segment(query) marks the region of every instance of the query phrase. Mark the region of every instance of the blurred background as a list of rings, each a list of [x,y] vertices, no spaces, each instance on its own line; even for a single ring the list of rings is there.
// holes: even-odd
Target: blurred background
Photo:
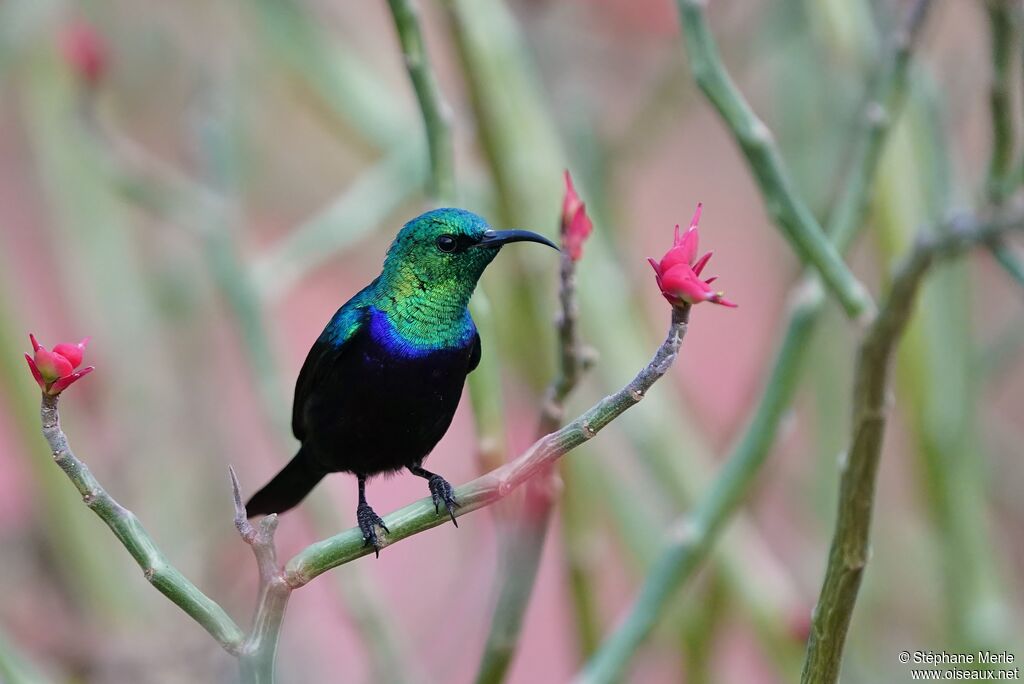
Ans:
[[[73,447],[114,497],[137,514],[172,562],[244,625],[249,622],[258,578],[250,553],[234,531],[227,466],[232,463],[250,494],[296,450],[287,428],[294,379],[310,345],[337,307],[376,275],[387,245],[403,222],[429,207],[424,131],[386,3],[270,0],[156,2],[5,0],[0,3],[0,659],[21,661],[41,682],[230,682],[236,664],[195,624],[149,586],[131,559],[54,465],[38,430],[38,391],[21,358],[31,330],[47,346],[92,335],[86,358],[98,370],[65,398],[62,415]],[[765,380],[800,264],[771,221],[735,143],[692,82],[670,0],[423,0],[427,47],[454,118],[458,202],[496,225],[558,234],[563,169],[570,168],[596,227],[579,267],[582,335],[600,359],[569,402],[571,416],[629,380],[660,342],[670,314],[644,261],[669,246],[673,227],[703,202],[702,245],[716,252],[710,269],[739,308],[698,307],[678,362],[644,402],[562,463],[564,486],[508,682],[565,682],[625,609],[671,524],[693,505],[742,431]],[[895,419],[886,438],[874,524],[874,550],[851,629],[844,682],[904,681],[898,650],[953,650],[977,643],[1023,655],[1024,521],[1024,310],[1019,287],[983,252],[936,271],[928,283],[895,370]],[[779,682],[795,680],[833,529],[838,456],[846,443],[855,329],[832,303],[805,355],[798,395],[753,492],[697,579],[678,595],[630,670],[634,682]],[[330,572],[292,596],[278,657],[281,682],[472,682],[490,623],[503,561],[499,540],[508,516],[489,508]],[[841,182],[865,87],[905,2],[889,0],[714,1],[708,11],[726,63],[755,109],[773,130],[801,191],[819,217],[825,216]],[[983,2],[938,2],[922,37],[905,109],[886,147],[865,233],[850,255],[853,269],[877,292],[919,228],[980,200],[990,147],[988,30]],[[484,352],[500,371],[503,438],[481,458],[469,398],[428,463],[455,484],[474,478],[491,458],[512,458],[533,441],[543,390],[554,371],[557,260],[538,249],[507,250],[482,279],[492,314],[481,324]],[[300,510],[283,516],[277,539],[282,557],[354,523],[355,481],[329,477]],[[370,483],[371,502],[383,514],[427,494],[420,479],[403,476]]]

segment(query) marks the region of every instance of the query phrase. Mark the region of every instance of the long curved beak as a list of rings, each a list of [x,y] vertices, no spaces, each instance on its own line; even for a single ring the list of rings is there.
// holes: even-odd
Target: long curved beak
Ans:
[[[513,229],[497,231],[493,230],[488,230],[484,232],[483,239],[475,246],[499,248],[505,244],[524,241],[540,243],[551,247],[558,251],[557,245],[545,237],[539,234],[528,230]]]

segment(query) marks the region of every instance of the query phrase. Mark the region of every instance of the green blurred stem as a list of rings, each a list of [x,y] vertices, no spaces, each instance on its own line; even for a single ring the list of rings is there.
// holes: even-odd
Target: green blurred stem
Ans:
[[[312,15],[313,7],[297,0],[246,0],[240,4],[254,16],[266,45],[259,47],[259,53],[273,56],[300,87],[298,93],[308,95],[315,113],[325,114],[329,122],[340,128],[338,139],[350,140],[356,134],[370,147],[382,150],[391,148],[405,136],[411,121],[400,106],[396,106],[394,94],[386,85],[387,81],[374,68],[348,49],[348,43],[337,39],[325,27],[327,23]]]
[[[907,75],[911,56],[929,11],[933,4],[932,0],[916,0],[909,10],[903,23],[893,36],[886,57],[881,63],[862,110],[859,133],[853,146],[850,166],[830,213],[827,228],[828,235],[841,254],[846,251],[861,228],[866,216],[871,190],[885,142],[906,97],[907,87]]]
[[[426,131],[431,167],[431,194],[436,201],[442,204],[454,203],[456,189],[450,108],[444,100],[428,58],[418,13],[412,0],[388,0],[402,49],[404,60],[416,93]]]
[[[472,407],[477,440],[477,456],[479,472],[487,472],[503,465],[505,457],[505,430],[500,355],[496,353],[483,354],[476,370],[468,376],[469,395]],[[481,340],[498,340],[498,332],[491,302],[478,287],[470,303],[471,313]]]
[[[707,494],[698,502],[691,519],[679,524],[684,533],[669,537],[624,619],[617,626],[582,672],[581,682],[611,682],[620,678],[630,659],[664,613],[672,593],[691,578],[710,553],[722,530],[748,495],[774,443],[782,417],[792,402],[807,348],[825,304],[823,285],[816,274],[809,271],[790,294],[786,327],[760,399],[745,430]],[[866,100],[864,121],[842,191],[835,204],[828,223],[829,235],[839,252],[845,251],[862,225],[870,191],[887,134],[905,96],[909,56],[932,0],[918,0],[894,39]]]
[[[994,257],[1006,273],[1020,286],[1024,289],[1024,264],[1017,252],[1003,241],[997,240],[990,245],[990,249]]]
[[[1014,157],[1016,150],[1016,137],[1011,100],[1012,59],[1015,51],[1015,44],[1019,39],[1020,16],[1016,4],[1007,0],[987,0],[986,6],[989,25],[992,71],[989,96],[992,127],[992,142],[985,188],[989,201],[998,206],[1007,199],[1024,176],[1024,172],[1014,173]],[[997,262],[1017,283],[1024,285],[1024,265],[1012,251],[1000,242],[995,242],[990,248]]]
[[[868,292],[847,267],[835,247],[828,241],[822,228],[796,190],[770,130],[751,109],[725,68],[705,16],[705,0],[678,0],[685,46],[691,70],[698,85],[717,110],[742,150],[761,191],[768,212],[805,264],[816,269],[849,316],[860,319],[868,318],[873,312],[874,305]]]
[[[799,368],[804,356],[805,345],[824,299],[824,294],[817,281],[811,280],[793,298],[788,326],[766,387],[750,424],[709,491],[687,518],[679,521],[645,577],[644,581],[626,616],[587,664],[577,681],[594,683],[618,681],[637,648],[648,635],[668,607],[672,595],[682,583],[689,579],[702,564],[725,525],[746,497],[768,454],[782,416],[788,407],[795,389]]]
[[[456,190],[453,137],[451,129],[451,114],[427,55],[421,24],[413,0],[389,0],[405,63],[416,94],[426,135],[430,161],[430,189],[435,204],[450,205],[456,203]],[[483,473],[497,467],[503,462],[504,446],[504,425],[499,355],[489,354],[482,358],[480,367],[469,378],[469,392],[473,408],[478,444],[477,456]],[[482,290],[478,290],[471,304],[473,318],[483,339],[496,339],[495,323],[488,297]]]
[[[990,203],[997,205],[1005,201],[1019,181],[1014,172],[1016,145],[1011,94],[1012,59],[1015,53],[1014,47],[1017,40],[1018,19],[1015,15],[1015,3],[1008,0],[986,0],[986,6],[989,25],[992,71],[989,95],[992,129],[992,144],[986,181],[986,192]]]
[[[219,605],[203,593],[168,562],[166,558],[150,537],[136,516],[113,499],[103,488],[84,463],[76,458],[60,425],[57,397],[43,394],[41,405],[42,431],[55,460],[81,494],[86,505],[106,524],[135,560],[150,583],[203,627],[229,653],[238,655],[244,639],[243,632]]]
[[[938,238],[921,240],[897,269],[888,295],[860,344],[856,362],[850,444],[843,458],[838,511],[827,570],[815,612],[801,680],[802,684],[825,684],[838,681],[846,637],[869,552],[870,529],[876,482],[887,415],[890,407],[889,388],[893,353],[910,319],[916,294],[927,272],[936,261],[954,257],[980,243],[987,243],[1009,230],[1024,230],[1024,214],[1019,213],[988,222],[980,222],[973,218],[962,218],[954,223]]]
[[[476,684],[498,684],[504,680],[519,642],[524,618],[536,580],[544,544],[549,529],[552,510],[561,488],[561,481],[553,466],[547,466],[526,483],[520,509],[514,512],[515,517],[509,521],[510,529],[505,530],[502,539],[501,569],[497,574],[500,586],[487,639],[475,679]]]
[[[518,458],[456,489],[456,496],[461,504],[455,514],[460,516],[492,504],[505,497],[573,449],[587,442],[612,421],[641,401],[652,385],[667,372],[676,358],[688,325],[689,312],[687,308],[673,309],[671,323],[666,337],[651,360],[625,387],[606,397],[564,427],[541,438]],[[311,545],[292,558],[286,565],[286,579],[291,587],[302,586],[326,571],[366,555],[373,550],[365,546],[359,528],[353,528],[338,535]],[[438,515],[429,499],[422,499],[385,517],[384,521],[390,531],[383,543],[388,545],[447,522],[447,516]]]
[[[518,644],[524,618],[536,579],[553,508],[562,484],[553,463],[526,483],[520,516],[511,521],[512,528],[506,537],[501,587],[476,679],[477,684],[494,684],[503,681]],[[576,263],[566,246],[566,226],[563,222],[559,293],[560,311],[557,323],[559,368],[548,389],[541,411],[538,432],[541,436],[557,430],[563,420],[565,400],[576,386],[587,365],[587,356],[579,337],[577,321],[579,309],[576,297]]]
[[[251,280],[258,285],[263,298],[272,300],[280,297],[311,272],[370,233],[390,215],[419,191],[424,180],[424,171],[419,164],[422,148],[412,144],[390,152],[363,172],[326,207],[292,230],[264,255],[257,258],[251,268]]]
[[[0,629],[0,681],[9,684],[44,684],[50,681],[30,660],[17,650],[4,633]]]

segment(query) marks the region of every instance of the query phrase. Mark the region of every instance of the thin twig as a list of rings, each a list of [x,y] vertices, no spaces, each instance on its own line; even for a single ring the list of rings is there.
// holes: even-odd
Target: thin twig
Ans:
[[[801,680],[803,684],[827,684],[838,681],[846,637],[869,552],[870,529],[877,474],[890,399],[889,380],[894,350],[911,316],[915,297],[926,273],[936,261],[953,257],[978,244],[987,243],[1008,231],[1024,229],[1024,216],[1018,211],[1014,216],[982,222],[969,218],[952,222],[949,230],[938,238],[920,241],[895,273],[890,291],[859,347],[854,380],[853,410],[850,444],[840,463],[841,477],[838,512],[826,574],[816,608]]]
[[[723,63],[705,15],[706,0],[678,0],[684,40],[691,70],[698,85],[716,108],[745,155],[751,170],[759,186],[768,212],[805,264],[817,270],[850,317],[864,319],[873,313],[874,305],[868,292],[844,263],[838,251],[826,238],[824,231],[794,186],[771,132],[753,111],[731,78]]]
[[[733,447],[717,478],[687,519],[679,523],[680,534],[668,537],[629,610],[580,675],[581,682],[611,682],[620,677],[630,659],[670,604],[669,597],[703,565],[725,527],[749,493],[775,441],[780,423],[792,401],[808,346],[825,304],[823,286],[815,273],[809,272],[789,294],[788,318],[762,394],[741,438]],[[843,194],[836,201],[828,221],[829,237],[841,252],[846,250],[861,227],[881,151],[905,96],[909,56],[933,1],[917,0],[895,37],[863,106],[865,117],[846,178]]]
[[[570,451],[591,439],[614,419],[641,401],[651,386],[667,372],[676,358],[688,325],[689,307],[674,309],[668,334],[651,361],[623,388],[602,400],[564,427],[540,439],[518,458],[456,489],[456,497],[461,503],[454,515],[461,516],[500,500]],[[331,538],[312,544],[291,559],[285,567],[287,583],[293,587],[302,586],[327,570],[352,561],[373,551],[364,545],[361,532],[355,527]],[[390,531],[383,543],[388,545],[442,524],[449,518],[438,515],[429,499],[423,499],[385,516],[384,521]]]
[[[142,569],[145,577],[151,584],[203,627],[228,652],[236,656],[240,653],[245,635],[227,613],[215,602],[204,594],[170,563],[148,534],[135,514],[123,507],[107,493],[85,464],[76,458],[60,425],[58,409],[58,397],[43,394],[41,404],[42,431],[55,460],[81,494],[85,503],[110,529]]]
[[[388,0],[402,49],[406,65],[418,99],[427,136],[431,167],[431,193],[435,200],[443,204],[451,204],[455,198],[455,183],[454,154],[452,142],[450,109],[444,100],[433,71],[430,66],[418,14],[412,0]]]
[[[243,684],[272,684],[275,676],[275,661],[280,632],[291,589],[285,581],[283,573],[278,563],[274,537],[278,521],[277,514],[272,514],[260,520],[258,529],[247,518],[238,480],[233,468],[229,466],[235,514],[235,525],[242,539],[251,546],[258,565],[260,581],[259,597],[251,631],[244,643],[239,656],[240,673]]]

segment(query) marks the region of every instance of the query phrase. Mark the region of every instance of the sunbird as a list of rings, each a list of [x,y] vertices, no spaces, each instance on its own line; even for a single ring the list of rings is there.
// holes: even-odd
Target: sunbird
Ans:
[[[481,340],[467,306],[481,275],[505,244],[524,241],[558,247],[545,237],[527,230],[492,230],[483,218],[464,209],[444,208],[427,212],[406,223],[389,248],[380,275],[337,310],[310,350],[296,380],[291,429],[302,445],[290,462],[245,504],[248,517],[285,512],[298,504],[326,474],[336,472],[354,473],[358,482],[357,520],[365,543],[381,551],[377,528],[389,532],[380,516],[367,504],[366,484],[370,477],[403,469],[427,480],[436,513],[443,504],[454,524],[457,505],[453,487],[442,477],[421,467],[425,459],[447,431],[456,411],[467,375],[478,366],[481,356]]]

